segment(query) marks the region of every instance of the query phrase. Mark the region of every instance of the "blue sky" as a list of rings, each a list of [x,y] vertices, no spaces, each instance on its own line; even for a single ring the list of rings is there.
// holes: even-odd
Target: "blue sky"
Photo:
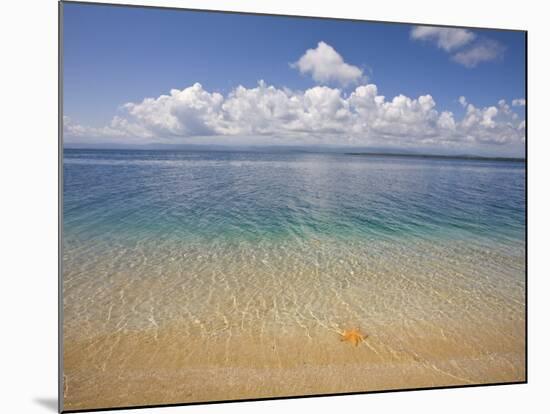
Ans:
[[[157,98],[173,89],[183,90],[197,83],[210,94],[219,93],[226,100],[239,85],[252,91],[261,79],[277,90],[291,90],[298,94],[318,86],[337,90],[345,101],[360,85],[373,84],[388,103],[400,94],[415,100],[424,95],[431,95],[437,115],[431,114],[429,122],[435,123],[444,111],[452,113],[457,124],[462,120],[467,107],[464,102],[475,107],[480,123],[484,118],[484,109],[494,107],[501,111],[491,119],[511,123],[514,112],[518,128],[524,117],[524,106],[511,104],[525,97],[525,38],[522,32],[469,29],[454,43],[446,43],[441,33],[427,33],[413,36],[413,25],[280,17],[75,4],[65,3],[63,51],[64,115],[74,128],[66,128],[66,141],[88,142],[130,139],[128,131],[109,133],[115,115],[135,124],[144,137],[154,142],[170,139],[177,144],[193,137],[192,130],[184,126],[165,132],[158,126],[148,125],[143,110],[129,111],[120,107],[127,103],[139,104],[145,98]],[[329,57],[338,56],[348,65],[360,71],[362,76],[345,83],[336,75],[323,79],[315,78],[315,70],[296,64],[307,50],[318,51],[319,42],[326,44]],[[523,142],[486,123],[478,147],[484,152],[516,154],[522,150]],[[212,126],[212,119],[201,117],[207,126],[198,135],[219,136],[238,135],[287,136],[292,138],[292,131],[276,129],[247,129],[242,135],[234,125]],[[357,145],[384,144],[384,139],[395,134],[384,127],[377,132],[369,125],[370,140],[348,139]],[[507,134],[507,142],[490,141],[488,126],[500,135]],[[322,138],[338,128],[328,127],[324,130],[312,130],[312,134]],[[471,146],[478,133],[469,124],[467,145]],[[439,147],[432,139],[418,147]],[[371,124],[384,124],[378,118],[367,115]],[[474,58],[465,62],[455,56],[460,53]],[[337,138],[333,137],[319,142],[337,145]],[[230,114],[220,112],[215,116],[234,119]],[[175,122],[183,123],[190,120],[180,116]],[[457,141],[446,136],[441,142]],[[389,146],[400,145],[392,138]],[[180,109],[170,106],[173,114]],[[462,104],[458,101],[461,96],[466,97]],[[158,109],[147,107],[156,114]]]

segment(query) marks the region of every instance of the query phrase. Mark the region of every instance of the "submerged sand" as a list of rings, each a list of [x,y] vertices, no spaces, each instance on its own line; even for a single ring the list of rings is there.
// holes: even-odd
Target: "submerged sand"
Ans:
[[[487,338],[486,343],[466,345],[464,339],[448,335],[430,336],[403,341],[393,346],[385,342],[372,331],[368,340],[357,347],[339,342],[337,334],[316,332],[309,337],[271,335],[223,336],[207,339],[179,336],[177,326],[158,332],[122,333],[86,341],[66,344],[65,363],[65,409],[178,403],[331,393],[340,393],[422,387],[521,381],[525,380],[524,357],[520,344],[501,342],[506,336]],[[462,344],[458,350],[455,340],[460,340]],[[517,325],[518,334],[523,327]]]
[[[87,249],[73,249],[70,259],[86,265],[68,267],[64,277],[64,410],[195,402],[488,383],[525,381],[524,248],[473,246],[469,243],[449,242],[445,244],[420,241],[403,247],[392,244],[340,244],[314,240],[290,250],[283,246],[258,246],[230,252],[212,247],[207,250],[177,250],[179,246],[142,246],[138,249],[112,248],[110,255],[98,254],[94,260],[79,261],[79,254],[91,258]],[[340,340],[340,331],[356,327],[369,336],[357,346]]]

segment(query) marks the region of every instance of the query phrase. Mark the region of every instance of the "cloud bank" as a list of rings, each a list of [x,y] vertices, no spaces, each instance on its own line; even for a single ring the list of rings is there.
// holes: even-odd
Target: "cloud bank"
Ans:
[[[113,117],[109,124],[98,128],[79,125],[69,118],[65,118],[64,131],[67,143],[88,140],[142,144],[143,143],[166,142],[180,143],[182,139],[193,137],[216,137],[217,142],[228,144],[236,136],[274,137],[285,143],[306,142],[319,144],[346,145],[452,146],[467,143],[505,144],[523,142],[525,124],[503,99],[493,106],[479,108],[468,102],[465,97],[459,97],[464,112],[458,115],[449,111],[438,110],[435,100],[428,94],[412,98],[401,94],[390,99],[380,95],[375,84],[362,84],[346,95],[341,89],[320,85],[301,91],[278,88],[261,81],[253,88],[238,86],[225,96],[216,92],[209,92],[198,83],[183,89],[171,89],[170,94],[123,104],[120,114]]]
[[[458,114],[438,108],[432,96],[427,94],[412,98],[401,94],[390,99],[380,94],[376,85],[367,82],[361,69],[348,63],[328,44],[320,41],[316,48],[307,50],[297,62],[291,65],[302,73],[311,75],[318,85],[305,90],[293,90],[259,81],[255,87],[238,86],[226,94],[206,90],[199,82],[182,89],[172,89],[169,94],[126,103],[119,108],[119,112],[105,125],[98,127],[81,125],[68,117],[64,117],[64,136],[67,143],[147,144],[160,143],[215,143],[223,145],[242,144],[243,138],[249,137],[260,143],[294,145],[369,146],[458,149],[470,146],[499,146],[524,143],[525,123],[511,108],[526,105],[523,98],[512,99],[511,106],[504,100],[488,107],[476,107],[463,96],[458,97],[461,108]],[[457,50],[477,38],[467,30],[418,27],[410,34],[418,39],[432,39],[444,50]],[[454,57],[466,66],[472,66],[484,56],[474,43],[474,48],[458,52]],[[355,83],[354,90],[346,87]]]

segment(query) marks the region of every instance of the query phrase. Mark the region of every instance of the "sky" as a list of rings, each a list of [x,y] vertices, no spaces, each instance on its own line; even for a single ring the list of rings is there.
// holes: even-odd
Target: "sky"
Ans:
[[[65,144],[94,145],[210,144],[225,145],[285,145],[403,149],[408,151],[507,156],[523,156],[525,143],[525,38],[524,32],[481,29],[450,28],[399,24],[126,7],[64,3],[63,30],[63,105]]]

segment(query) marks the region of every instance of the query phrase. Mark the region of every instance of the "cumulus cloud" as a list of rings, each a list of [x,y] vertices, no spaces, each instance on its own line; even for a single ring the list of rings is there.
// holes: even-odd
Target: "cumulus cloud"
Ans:
[[[500,144],[519,142],[524,138],[524,124],[503,100],[492,106],[478,108],[460,96],[465,113],[459,116],[449,111],[439,111],[432,95],[426,94],[415,98],[401,95],[388,99],[379,94],[377,86],[373,84],[360,85],[346,95],[342,89],[319,85],[303,91],[296,91],[276,87],[261,81],[253,88],[239,86],[225,95],[205,90],[199,82],[181,90],[173,89],[169,94],[123,105],[121,114],[114,117],[108,125],[101,127],[87,127],[79,125],[69,118],[64,118],[64,131],[67,142],[76,141],[80,138],[99,141],[134,143],[155,142],[177,142],[190,137],[214,137],[218,142],[226,144],[240,136],[276,137],[288,144],[313,140],[318,144],[347,145],[383,145],[420,146],[424,144],[444,146],[466,142]]]
[[[472,32],[468,30],[459,28],[448,28],[425,26],[416,26],[411,29],[410,35],[412,39],[419,40],[427,40],[435,42],[438,47],[448,52],[463,46],[469,43],[475,39],[476,35]]]
[[[479,63],[491,61],[501,58],[504,52],[504,47],[498,42],[491,40],[485,40],[480,42],[465,50],[458,52],[452,56],[452,60],[468,68],[476,67]]]
[[[333,83],[337,83],[344,86],[358,82],[363,76],[363,71],[356,66],[351,65],[345,62],[341,55],[331,46],[321,40],[315,49],[308,49],[300,58],[297,62],[291,64],[292,68],[296,68],[303,74],[309,74],[317,82],[322,84]]]
[[[524,131],[521,126],[525,122],[519,120],[516,114],[513,114],[505,100],[500,100],[496,106],[491,106],[482,108],[478,108],[469,103],[466,108],[466,113],[461,123],[461,129],[466,139],[473,139],[480,143],[500,144],[524,142]]]
[[[138,121],[139,125],[143,125],[154,135],[162,134],[172,136],[211,135],[216,133],[219,121],[220,107],[225,98],[220,93],[210,93],[204,90],[198,82],[191,86],[182,90],[172,89],[169,95],[162,95],[157,98],[148,98],[139,103],[128,103],[123,106],[131,117]]]
[[[513,99],[512,102],[512,106],[525,106],[526,102],[526,100],[522,98],[517,98],[519,99]]]

